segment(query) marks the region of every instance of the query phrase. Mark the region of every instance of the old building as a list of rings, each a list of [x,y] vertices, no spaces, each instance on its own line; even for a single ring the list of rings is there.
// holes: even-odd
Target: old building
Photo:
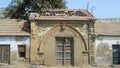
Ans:
[[[0,19],[0,63],[6,63],[10,64],[17,63],[20,61],[29,61],[29,55],[30,39],[30,34],[28,32],[24,31],[23,26],[25,21],[20,21],[18,22],[17,20],[13,19]]]
[[[83,64],[87,64],[92,63],[90,64],[94,63],[95,56],[94,47],[94,25],[95,17],[88,12],[87,10],[81,9],[76,10],[62,9],[56,9],[52,10],[45,10],[45,12],[41,14],[36,13],[32,13],[30,14],[31,28],[31,53],[30,57],[31,63],[38,62],[36,63],[50,66],[80,66]]]
[[[117,65],[115,64],[120,64],[120,57],[119,59],[120,55],[120,19],[115,18],[111,19],[113,18],[109,19],[100,19],[96,20],[95,29],[96,39],[95,43],[96,47],[96,63],[98,63],[109,64],[109,65],[113,64]]]

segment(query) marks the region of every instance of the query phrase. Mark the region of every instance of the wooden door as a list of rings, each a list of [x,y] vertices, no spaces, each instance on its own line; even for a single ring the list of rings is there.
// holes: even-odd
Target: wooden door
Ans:
[[[74,54],[73,50],[74,52],[73,48],[74,50],[73,45],[73,37],[56,37],[56,65],[60,65],[67,66],[75,64],[74,63],[74,59],[73,58],[74,55],[73,52]]]
[[[0,63],[8,63],[9,65],[10,61],[10,46],[8,45],[0,45]]]

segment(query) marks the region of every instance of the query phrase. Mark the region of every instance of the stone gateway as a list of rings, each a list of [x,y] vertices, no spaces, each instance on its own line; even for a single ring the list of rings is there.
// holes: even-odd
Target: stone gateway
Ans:
[[[93,38],[94,32],[94,24],[95,18],[87,11],[83,9],[76,10],[60,9],[56,9],[52,10],[46,10],[44,13],[40,14],[36,13],[32,13],[30,14],[31,28],[31,44],[30,51],[31,55],[30,59],[31,63],[38,62],[36,63],[50,66],[80,66],[83,64],[87,64],[92,63],[90,64],[94,63],[95,54],[94,51],[94,36]]]

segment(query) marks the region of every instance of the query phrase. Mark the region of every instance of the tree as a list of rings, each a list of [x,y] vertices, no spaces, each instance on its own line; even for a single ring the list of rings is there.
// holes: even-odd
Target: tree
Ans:
[[[66,8],[66,4],[65,0],[64,1],[62,0],[12,0],[8,7],[7,7],[5,12],[4,13],[5,17],[13,18],[17,19],[20,18],[24,19],[28,19],[28,16],[30,12],[37,12],[41,13],[44,12],[45,9],[52,9],[59,8],[57,9],[62,8]]]

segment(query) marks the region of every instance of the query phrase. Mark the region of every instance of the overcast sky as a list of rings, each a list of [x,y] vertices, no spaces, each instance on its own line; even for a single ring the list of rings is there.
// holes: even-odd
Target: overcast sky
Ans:
[[[93,13],[94,16],[98,18],[120,18],[120,0],[66,0],[67,2],[67,7],[70,9],[87,9],[87,5],[89,2],[88,10],[92,13]],[[0,0],[0,8],[5,7],[7,7],[11,0]]]

